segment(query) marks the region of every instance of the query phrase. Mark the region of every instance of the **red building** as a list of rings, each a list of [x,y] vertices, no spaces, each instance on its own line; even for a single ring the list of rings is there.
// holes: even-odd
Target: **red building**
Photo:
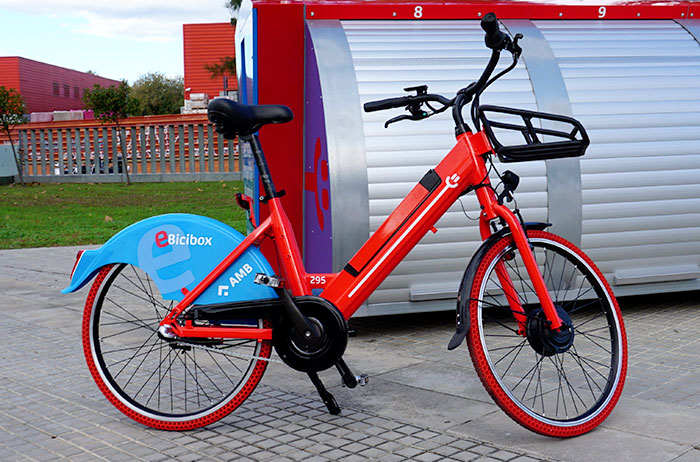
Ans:
[[[235,74],[213,78],[205,66],[218,64],[223,57],[235,57],[235,26],[229,23],[204,23],[202,24],[183,24],[183,30],[185,99],[190,99],[190,94],[207,94],[209,100],[219,95],[221,91],[236,91],[238,86]]]
[[[96,84],[106,87],[119,84],[119,81],[98,76],[20,57],[0,57],[0,86],[16,89],[23,96],[28,113],[35,112],[46,112],[83,109],[82,97],[85,90],[91,88]]]

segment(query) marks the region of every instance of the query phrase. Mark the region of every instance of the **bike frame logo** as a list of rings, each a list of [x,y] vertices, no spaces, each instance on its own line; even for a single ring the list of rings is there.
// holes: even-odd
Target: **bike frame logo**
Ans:
[[[155,236],[155,244],[162,249],[168,245],[177,246],[175,245],[184,246],[211,246],[213,237],[201,237],[191,234],[169,233],[164,230],[158,231]]]
[[[445,181],[447,187],[451,189],[457,188],[459,184],[458,184],[461,178],[456,174],[452,174],[451,176],[446,178]]]

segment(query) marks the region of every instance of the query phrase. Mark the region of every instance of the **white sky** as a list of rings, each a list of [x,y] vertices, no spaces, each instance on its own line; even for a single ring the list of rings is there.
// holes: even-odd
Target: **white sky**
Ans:
[[[125,79],[132,83],[143,74],[150,72],[160,72],[170,77],[183,76],[182,25],[192,23],[229,22],[231,15],[224,5],[225,0],[41,0],[0,0],[0,56],[18,56],[81,71],[93,70],[102,76],[115,79]]]

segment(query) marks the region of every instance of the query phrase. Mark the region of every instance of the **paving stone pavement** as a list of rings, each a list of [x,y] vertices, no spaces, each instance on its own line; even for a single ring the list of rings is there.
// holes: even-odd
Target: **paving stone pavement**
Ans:
[[[321,376],[344,410],[340,416],[329,416],[307,377],[280,364],[271,364],[260,386],[236,412],[205,428],[186,432],[156,431],[131,421],[108,403],[93,383],[82,356],[80,321],[86,291],[61,296],[57,291],[66,285],[76,248],[0,250],[0,311],[6,331],[0,352],[0,461],[348,461],[506,461],[510,462],[614,460],[700,462],[700,340],[696,326],[700,319],[700,292],[621,299],[629,340],[629,372],[624,394],[614,413],[596,430],[578,438],[562,440],[540,437],[516,425],[491,402],[474,372],[465,347],[449,353],[445,346],[451,335],[453,318],[451,313],[418,314],[354,320],[351,325],[358,333],[350,339],[345,359],[355,371],[371,374],[369,386],[352,390],[341,387],[335,371],[326,371]]]

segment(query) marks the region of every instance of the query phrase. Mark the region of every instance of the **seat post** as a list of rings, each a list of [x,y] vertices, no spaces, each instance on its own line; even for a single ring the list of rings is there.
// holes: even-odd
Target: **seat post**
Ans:
[[[254,157],[265,193],[267,199],[281,196],[279,195],[275,189],[266,160],[259,141],[258,134],[246,136],[241,138],[249,143]]]

